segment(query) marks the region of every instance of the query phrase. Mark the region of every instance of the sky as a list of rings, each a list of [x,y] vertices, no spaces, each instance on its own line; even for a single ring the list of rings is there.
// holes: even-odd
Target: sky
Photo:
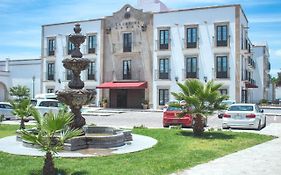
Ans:
[[[136,8],[137,0],[79,0],[0,0],[0,31],[0,61],[6,58],[15,59],[27,59],[40,58],[41,28],[42,25],[47,24],[99,18],[112,15],[112,13],[117,11],[126,4],[130,4]],[[207,6],[234,4],[241,4],[242,7],[249,21],[249,36],[252,43],[262,43],[267,42],[270,51],[271,75],[276,76],[277,72],[281,72],[281,0],[197,0],[160,0],[170,9],[180,9]]]

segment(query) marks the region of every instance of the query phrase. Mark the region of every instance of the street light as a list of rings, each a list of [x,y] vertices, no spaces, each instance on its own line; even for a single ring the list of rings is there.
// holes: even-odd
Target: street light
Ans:
[[[35,76],[32,76],[32,97],[34,100],[35,96]]]

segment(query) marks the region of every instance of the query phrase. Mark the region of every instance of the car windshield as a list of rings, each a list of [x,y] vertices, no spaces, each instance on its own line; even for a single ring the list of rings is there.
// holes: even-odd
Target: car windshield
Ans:
[[[231,107],[227,110],[230,111],[253,111],[253,106],[238,105],[234,105],[236,106],[229,106]]]
[[[222,101],[221,104],[228,106],[231,106],[229,105],[234,104],[234,102],[232,101]]]
[[[166,111],[180,111],[183,110],[179,107],[177,107],[169,106]]]

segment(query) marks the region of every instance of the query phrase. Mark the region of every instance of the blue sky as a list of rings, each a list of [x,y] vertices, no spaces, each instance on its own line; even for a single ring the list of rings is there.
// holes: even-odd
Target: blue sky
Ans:
[[[83,20],[103,17],[104,16],[112,15],[112,12],[118,11],[123,5],[130,4],[135,7],[138,0],[105,0],[101,1],[85,0],[4,0],[0,0],[0,23],[1,27],[0,38],[0,60],[8,57],[12,59],[40,58],[40,47],[41,25],[46,24],[79,20]],[[196,7],[215,5],[237,4],[241,4],[248,18],[250,25],[249,34],[250,38],[253,43],[267,42],[270,49],[271,74],[275,76],[277,72],[281,71],[281,1],[279,0],[266,0],[262,1],[254,0],[173,0],[161,0],[171,9],[176,9]]]

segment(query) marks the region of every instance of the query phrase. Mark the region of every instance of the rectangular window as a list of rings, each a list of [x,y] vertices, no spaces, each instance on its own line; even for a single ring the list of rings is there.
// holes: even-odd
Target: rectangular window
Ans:
[[[186,60],[186,78],[197,78],[197,57],[187,57]]]
[[[73,76],[73,74],[71,70],[67,69],[66,70],[66,78],[67,80],[71,80]]]
[[[47,93],[54,93],[54,89],[52,88],[48,88],[47,91]]]
[[[75,48],[74,44],[69,41],[68,42],[68,55],[70,55],[74,49]]]
[[[132,50],[132,33],[124,33],[123,36],[123,52],[131,52]]]
[[[163,30],[160,30],[159,33],[160,42],[159,43],[159,48],[160,50],[164,50],[169,49],[169,30],[167,29]]]
[[[227,44],[228,42],[228,29],[227,25],[220,25],[216,26],[216,43],[217,47],[225,46],[229,45]]]
[[[96,35],[90,35],[92,36],[88,36],[88,51],[89,55],[91,53],[96,53],[97,39]]]
[[[129,79],[131,79],[131,60],[124,60],[123,63],[123,78],[124,80]]]
[[[53,63],[47,63],[47,80],[54,80],[55,68],[55,64]]]
[[[169,59],[167,58],[162,58],[164,59],[159,59],[159,79],[169,79]]]
[[[187,33],[187,37],[186,46],[188,48],[197,48],[197,27],[191,27],[193,28],[188,28],[186,29]]]
[[[159,89],[159,105],[164,105],[169,102],[169,89]]]
[[[227,56],[217,56],[216,59],[216,78],[228,78],[228,65]]]
[[[54,56],[55,54],[55,39],[53,38],[49,39],[48,40],[48,56]]]
[[[228,95],[228,93],[227,89],[219,89],[220,94],[223,95]]]
[[[95,67],[95,62],[93,61],[89,63],[88,72],[88,77],[87,75],[88,79],[89,80],[95,80],[95,69],[96,65]]]

